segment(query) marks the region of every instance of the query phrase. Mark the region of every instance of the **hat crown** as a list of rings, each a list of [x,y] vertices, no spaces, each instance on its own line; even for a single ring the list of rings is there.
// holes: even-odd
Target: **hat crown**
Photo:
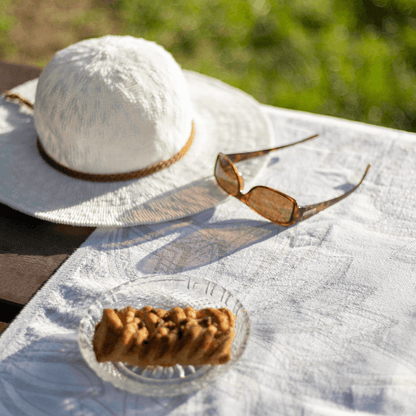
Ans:
[[[153,42],[131,37],[106,36],[82,41],[56,53],[40,75],[36,93],[34,116],[35,127],[43,147],[47,154],[60,164],[76,171],[95,174],[109,174],[129,172],[142,169],[171,157],[182,149],[191,134],[192,118],[192,106],[187,84],[181,69],[169,52]]]

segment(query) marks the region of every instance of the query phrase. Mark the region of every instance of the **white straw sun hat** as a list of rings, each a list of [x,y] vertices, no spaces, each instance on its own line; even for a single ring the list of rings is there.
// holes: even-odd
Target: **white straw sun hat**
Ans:
[[[168,52],[155,43],[131,37],[107,36],[83,41],[57,52],[38,78],[15,89],[26,98],[35,100],[33,116],[14,103],[2,99],[0,107],[0,202],[27,214],[57,223],[87,226],[129,226],[154,223],[181,218],[211,208],[228,196],[216,183],[213,173],[217,152],[235,153],[272,147],[272,130],[270,122],[257,101],[241,91],[214,79],[188,71],[183,71]],[[249,184],[265,164],[265,158],[257,158],[246,163],[244,177]]]

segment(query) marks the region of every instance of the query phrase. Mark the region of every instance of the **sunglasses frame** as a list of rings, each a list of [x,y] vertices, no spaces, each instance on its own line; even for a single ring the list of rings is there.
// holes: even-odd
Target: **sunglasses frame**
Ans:
[[[288,226],[308,218],[329,207],[345,198],[358,188],[368,172],[371,165],[368,165],[359,183],[347,192],[335,198],[323,202],[299,207],[296,200],[288,195],[282,192],[267,186],[256,186],[252,188],[245,194],[241,193],[244,186],[244,180],[234,164],[235,163],[252,158],[264,155],[272,151],[277,150],[298,144],[317,137],[319,135],[314,135],[302,140],[286,145],[274,148],[251,152],[228,154],[219,153],[217,157],[214,169],[214,176],[219,186],[230,195],[235,197],[245,204],[258,214],[271,221],[274,223],[284,226]],[[287,222],[276,221],[266,217],[253,208],[249,202],[251,192],[257,188],[267,189],[286,198],[292,202],[294,206],[290,220]],[[236,195],[233,195],[221,186],[216,174],[217,166],[220,157],[224,157],[232,168],[237,178],[238,184],[238,191]]]

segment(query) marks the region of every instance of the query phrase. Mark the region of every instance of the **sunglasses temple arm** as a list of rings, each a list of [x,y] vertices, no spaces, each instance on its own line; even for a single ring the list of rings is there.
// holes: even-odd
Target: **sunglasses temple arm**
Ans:
[[[233,163],[239,162],[245,160],[256,157],[262,156],[276,150],[278,150],[293,146],[307,141],[317,137],[319,135],[317,134],[311,136],[296,142],[281,146],[273,148],[262,150],[252,152],[248,152],[231,154],[226,154],[226,155],[231,161]]]
[[[366,169],[361,179],[357,185],[344,194],[340,196],[330,200],[315,204],[299,207],[296,217],[296,221],[300,221],[310,217],[327,208],[331,206],[345,198],[357,189],[363,181],[369,170],[371,165],[369,164]]]

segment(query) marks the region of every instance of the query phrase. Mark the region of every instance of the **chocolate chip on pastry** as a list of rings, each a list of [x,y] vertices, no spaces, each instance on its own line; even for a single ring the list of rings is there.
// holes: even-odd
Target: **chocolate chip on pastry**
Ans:
[[[176,307],[168,311],[147,306],[137,310],[129,306],[121,310],[113,309],[104,309],[102,320],[96,325],[93,343],[94,351],[98,362],[113,361],[120,361],[143,367],[161,365],[159,366],[188,365],[223,364],[229,361],[231,354],[231,346],[235,333],[235,324],[236,316],[229,310],[225,308],[216,309],[208,308],[196,311],[190,307],[182,308]]]

